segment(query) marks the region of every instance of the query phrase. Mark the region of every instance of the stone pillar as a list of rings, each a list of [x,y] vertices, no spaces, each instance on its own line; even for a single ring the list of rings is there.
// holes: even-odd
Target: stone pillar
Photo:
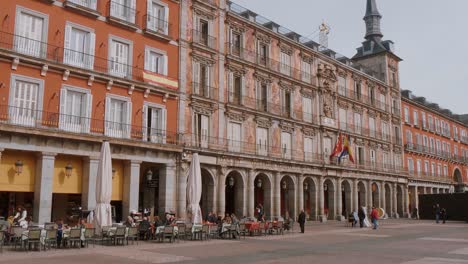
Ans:
[[[83,167],[82,190],[82,208],[85,210],[94,210],[96,205],[96,182],[98,170],[99,158],[97,157],[84,157]]]
[[[397,183],[393,183],[393,206],[392,208],[394,215],[395,218],[399,218],[398,209],[396,208],[398,208],[397,191]]]
[[[353,199],[353,203],[354,211],[358,212],[359,208],[359,201],[358,194],[359,196],[358,189],[358,181],[359,180],[355,179],[353,181],[352,195]]]
[[[223,217],[224,217],[225,211],[225,185],[227,169],[226,167],[220,167],[218,171],[218,215],[220,215]]]
[[[178,169],[177,191],[177,212],[178,216],[182,219],[186,218],[186,200],[187,178],[187,170],[189,166],[189,162],[182,161]]]
[[[275,172],[274,175],[274,182],[275,180],[273,196],[274,204],[274,215],[272,218],[281,216],[281,176],[280,172]]]
[[[301,175],[299,175],[297,179],[298,179],[297,187],[298,193],[298,208],[296,211],[297,216],[303,209],[304,211],[304,182],[304,177],[301,173]]]
[[[414,207],[417,208],[417,212],[416,216],[418,220],[419,218],[419,192],[417,184],[415,187],[414,185],[414,199],[413,197],[414,203]]]
[[[123,189],[122,212],[122,220],[125,220],[131,211],[134,210],[138,211],[139,194],[140,180],[140,167],[141,161],[126,161],[124,165]]]
[[[404,197],[403,204],[404,208],[403,209],[404,217],[409,218],[410,218],[409,209],[409,198],[408,185],[405,185],[404,188]]]
[[[175,211],[176,207],[175,201],[176,201],[176,163],[167,163],[164,167],[160,168],[159,173],[159,207],[158,211],[160,216],[164,216],[164,212]]]
[[[366,205],[368,210],[373,206],[374,206],[373,196],[372,187],[372,181],[370,180],[368,181],[367,194],[367,205]]]
[[[255,193],[255,182],[254,184],[255,178],[255,172],[253,169],[249,169],[248,172],[248,182],[247,180],[248,187],[247,185],[248,197],[247,201],[248,203],[248,214],[246,214],[250,217],[254,217],[255,216],[254,212],[255,206],[254,191]]]
[[[325,204],[324,198],[325,200],[324,193],[324,186],[323,188],[324,182],[324,178],[322,175],[319,179],[318,189],[319,205],[319,217],[321,222],[326,222],[327,220],[327,216],[325,215],[324,208],[324,202]]]
[[[51,221],[52,203],[52,197],[53,179],[54,173],[55,153],[42,153],[38,155],[36,169],[34,193],[33,221],[39,224],[43,224]]]
[[[1,163],[2,153],[4,150],[3,148],[2,148],[0,148],[0,161]]]
[[[385,182],[381,182],[380,185],[380,192],[379,192],[381,195],[381,201],[380,206],[385,212],[386,206],[386,195],[385,186]],[[387,212],[386,212],[387,214],[389,213]]]
[[[336,187],[337,185],[336,198],[336,219],[340,221],[344,221],[345,219],[343,215],[342,214],[342,207],[343,209],[342,200],[342,180],[343,179],[340,178],[336,179]]]

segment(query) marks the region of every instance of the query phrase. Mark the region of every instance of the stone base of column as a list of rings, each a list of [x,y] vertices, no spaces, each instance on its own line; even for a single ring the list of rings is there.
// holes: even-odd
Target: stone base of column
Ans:
[[[340,215],[336,217],[336,220],[339,221],[345,221],[346,220],[344,216]]]
[[[399,218],[399,214],[398,213],[394,213],[393,216],[393,218],[398,219]]]
[[[319,217],[319,221],[322,223],[326,223],[328,219],[326,215],[320,215]]]

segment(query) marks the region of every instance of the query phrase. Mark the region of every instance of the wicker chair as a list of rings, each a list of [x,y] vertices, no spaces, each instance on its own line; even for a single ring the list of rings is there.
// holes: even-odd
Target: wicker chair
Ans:
[[[89,246],[89,242],[93,241],[93,246],[94,248],[97,239],[99,239],[100,238],[96,237],[95,230],[95,228],[86,228],[84,232],[85,244],[87,248]]]
[[[3,253],[3,246],[5,239],[5,233],[4,231],[0,231],[0,253]]]
[[[129,240],[132,240],[132,243],[133,245],[136,240],[138,246],[139,231],[137,227],[130,227],[128,231],[127,238],[126,236],[127,245],[129,244]]]
[[[159,237],[161,242],[165,242],[164,241],[167,237],[171,243],[175,240],[174,231],[174,227],[172,226],[165,226],[163,232],[161,233]]]
[[[74,246],[78,245],[79,248],[81,248],[81,229],[77,228],[71,228],[70,231],[69,235],[66,239],[65,241],[67,244],[69,249],[72,245]]]
[[[244,237],[244,240],[247,233],[248,235],[250,232],[250,231],[246,229],[246,227],[245,223],[241,223],[240,222],[238,231],[239,235],[239,240],[241,235]]]
[[[15,226],[11,228],[10,233],[10,242],[14,244],[14,248],[16,249],[17,245],[20,245],[20,249],[22,244],[23,232],[27,229],[22,229],[24,228],[17,226]]]
[[[126,227],[117,227],[115,233],[109,236],[111,243],[112,241],[114,245],[116,245],[121,241],[123,246],[125,238]]]
[[[178,232],[177,237],[179,240],[182,239],[186,240],[187,236],[186,238],[186,226],[184,225],[178,225]]]
[[[29,229],[28,235],[24,241],[25,247],[29,250],[31,247],[31,245],[37,245],[37,248],[40,252],[40,246],[41,240],[40,242],[41,234],[41,230],[39,229],[31,229],[30,231]]]
[[[264,222],[260,222],[259,225],[259,230],[255,232],[257,232],[257,235],[265,235],[267,234],[267,230],[266,229],[265,224]]]
[[[45,237],[43,246],[44,250],[46,250],[47,246],[50,250],[52,245],[56,245],[54,246],[57,247],[57,229],[50,229],[46,231],[46,237]]]

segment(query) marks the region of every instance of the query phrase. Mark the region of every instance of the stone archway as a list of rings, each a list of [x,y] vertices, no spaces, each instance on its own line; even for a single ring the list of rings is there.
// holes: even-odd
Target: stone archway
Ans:
[[[357,186],[358,198],[358,207],[361,207],[366,206],[367,208],[367,193],[365,184],[361,181],[359,181]]]
[[[288,215],[289,217],[294,219],[296,215],[295,204],[295,186],[294,181],[290,176],[286,175],[281,179],[280,184],[280,189],[281,187],[280,194],[280,215],[284,218]]]
[[[214,208],[215,185],[214,178],[210,172],[206,169],[202,168],[201,170],[202,182],[202,193],[200,201],[200,206],[202,214],[203,219],[206,219],[209,212],[213,212]]]
[[[463,192],[464,190],[463,178],[461,173],[459,169],[457,168],[456,167],[453,174],[455,185],[455,192]]]
[[[269,219],[271,217],[272,209],[272,184],[269,177],[265,173],[260,173],[255,177],[254,184],[254,205],[255,211],[254,213],[255,217],[258,217],[258,212],[257,209],[260,203],[263,208],[264,215],[265,219]]]
[[[402,186],[398,185],[397,188],[397,212],[400,217],[403,217],[404,215],[404,194]]]
[[[303,186],[304,196],[303,194],[304,203],[303,201],[304,206],[304,210],[306,214],[306,217],[310,220],[316,220],[317,218],[317,189],[316,185],[314,181],[311,177],[307,177],[304,179]]]
[[[380,207],[380,190],[378,185],[375,182],[371,184],[371,195],[372,201],[370,201],[370,206],[372,206],[378,208]]]
[[[385,207],[384,209],[388,217],[389,215],[389,217],[393,216],[392,203],[393,205],[392,194],[392,189],[389,184],[385,184],[384,189],[385,187]]]
[[[244,214],[244,183],[242,175],[237,171],[232,171],[226,176],[225,187],[225,213],[230,214],[235,213],[237,217],[242,217]]]
[[[352,192],[351,183],[347,180],[343,180],[341,186],[341,190],[342,194],[341,199],[342,197],[342,210],[341,214],[346,218],[353,212],[352,197]]]
[[[335,209],[335,186],[331,180],[327,179],[328,180],[325,180],[323,184],[324,198],[324,213],[327,217],[328,220],[334,220],[336,216]]]

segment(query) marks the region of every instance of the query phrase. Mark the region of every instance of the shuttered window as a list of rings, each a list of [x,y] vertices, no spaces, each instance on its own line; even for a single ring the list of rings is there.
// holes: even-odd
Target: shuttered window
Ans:
[[[143,123],[142,125],[143,129],[143,139],[147,141],[161,143],[166,143],[166,128],[167,112],[165,107],[161,105],[158,105],[144,102],[143,111],[143,119],[142,117]]]
[[[132,47],[131,42],[120,39],[116,39],[113,36],[110,41],[109,58],[110,56],[110,65],[109,70],[111,75],[122,77],[131,77],[131,58]]]
[[[108,96],[106,99],[105,125],[105,133],[107,136],[121,138],[129,138],[131,129],[131,122],[132,104],[129,98],[120,97],[114,96]]]
[[[60,128],[64,130],[73,132],[78,133],[89,133],[90,129],[90,124],[92,101],[92,96],[89,90],[65,86],[61,89],[60,98]]]
[[[36,57],[45,57],[46,53],[46,41],[47,43],[46,32],[47,22],[46,20],[47,16],[39,14],[35,12],[29,11],[22,8],[18,8],[17,16],[16,20],[15,31],[14,46],[16,51],[24,54]]]
[[[257,153],[260,155],[266,156],[268,153],[268,129],[266,128],[257,127],[256,135],[257,139],[256,141],[257,149]]]
[[[241,148],[241,137],[242,133],[241,128],[241,123],[229,122],[228,125],[228,129],[227,133],[228,137],[228,142],[229,150],[235,152],[240,152]]]
[[[83,27],[79,27],[69,23],[65,28],[64,53],[64,63],[78,67],[92,69],[94,64],[95,42],[95,34],[90,30]]]

